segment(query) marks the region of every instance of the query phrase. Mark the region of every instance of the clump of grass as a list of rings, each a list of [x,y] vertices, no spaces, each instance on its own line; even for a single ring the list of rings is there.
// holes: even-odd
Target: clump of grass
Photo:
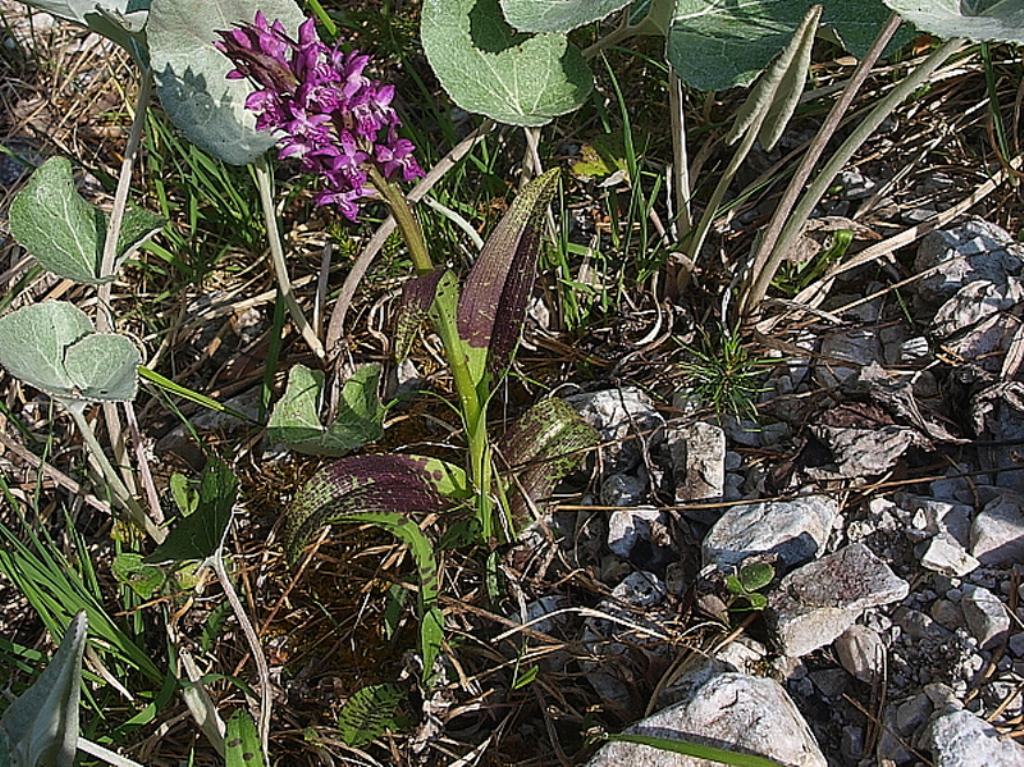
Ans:
[[[692,399],[703,407],[710,408],[718,417],[729,416],[757,419],[757,397],[765,390],[762,380],[767,368],[774,362],[769,358],[756,355],[745,345],[739,333],[724,327],[721,331],[715,338],[702,329],[698,346],[684,346],[688,359],[681,364],[681,370],[688,380],[684,387]]]

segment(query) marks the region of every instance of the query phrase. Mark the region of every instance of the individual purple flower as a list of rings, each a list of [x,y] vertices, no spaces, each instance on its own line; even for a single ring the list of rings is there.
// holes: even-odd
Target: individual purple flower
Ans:
[[[345,52],[322,43],[312,19],[307,19],[298,29],[298,41],[290,38],[279,20],[272,23],[259,11],[252,24],[240,24],[231,30],[218,32],[222,39],[215,44],[236,66],[227,76],[232,79],[247,79],[258,88],[246,98],[245,107],[257,115],[257,129],[278,133],[278,157],[296,159],[303,171],[318,175],[323,188],[314,196],[315,204],[335,206],[349,220],[357,221],[360,200],[374,196],[368,185],[371,168],[390,181],[399,178],[407,182],[424,175],[415,158],[412,142],[397,135],[401,122],[393,107],[394,87],[366,76],[370,57],[357,51]]]

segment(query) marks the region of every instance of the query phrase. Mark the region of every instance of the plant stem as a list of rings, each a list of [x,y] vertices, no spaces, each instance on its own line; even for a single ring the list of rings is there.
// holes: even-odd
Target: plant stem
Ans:
[[[115,495],[127,511],[131,520],[143,531],[159,544],[163,542],[167,534],[151,520],[135,500],[106,456],[81,408],[75,405],[69,405],[67,409],[78,429],[88,450],[96,462]]]
[[[272,265],[280,291],[291,318],[302,337],[318,359],[322,360],[326,357],[324,348],[313,328],[307,320],[296,298],[288,273],[273,200],[273,182],[268,162],[265,155],[254,163],[258,189],[266,226]]]
[[[430,257],[421,227],[404,195],[398,187],[387,180],[372,164],[368,170],[369,179],[387,204],[406,243],[417,273],[424,274],[433,271],[434,265]]]
[[[272,694],[267,661],[255,630],[229,578],[223,560],[222,551],[219,547],[215,554],[210,558],[210,562],[233,611],[243,631],[256,665],[260,686],[260,712],[258,728],[266,764],[269,764],[269,737],[272,709]]]
[[[801,233],[815,205],[819,202],[838,173],[889,115],[918,88],[926,82],[933,72],[960,49],[964,42],[962,38],[954,38],[944,43],[934,51],[877,104],[831,157],[804,193],[790,215],[763,269],[754,275],[754,281],[745,304],[745,313],[748,315],[755,310],[763,299],[779,266]]]
[[[111,751],[98,744],[81,737],[79,737],[76,744],[77,750],[102,760],[108,764],[117,767],[143,767],[143,765],[128,758]]]
[[[749,279],[754,280],[754,287],[742,294],[739,309],[740,315],[744,316],[748,309],[756,309],[765,294],[755,295],[755,288],[762,283],[765,292],[779,266],[770,269],[768,262],[773,253],[780,234],[792,211],[814,168],[874,65],[880,57],[903,20],[896,14],[892,14],[861,61],[838,99],[833,105],[798,166],[756,247]],[[767,270],[772,276],[765,282],[759,276]]]

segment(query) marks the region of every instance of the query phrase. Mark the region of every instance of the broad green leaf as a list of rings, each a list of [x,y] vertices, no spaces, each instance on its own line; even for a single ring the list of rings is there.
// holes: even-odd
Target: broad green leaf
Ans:
[[[534,33],[553,32],[567,32],[593,22],[598,21],[630,4],[631,0],[500,0],[504,15],[509,24],[517,30]]]
[[[393,684],[386,683],[366,686],[355,692],[345,703],[339,715],[338,724],[342,741],[351,747],[361,748],[371,743],[389,730],[398,730],[401,726],[400,708],[408,701],[404,690]]]
[[[207,464],[200,479],[199,498],[195,511],[189,516],[179,519],[164,542],[142,561],[151,564],[197,560],[204,561],[215,554],[221,547],[229,525],[238,492],[238,480],[229,467],[219,460],[211,459]]]
[[[183,516],[188,516],[194,512],[198,504],[199,496],[198,491],[191,487],[188,479],[181,473],[175,472],[170,476],[169,486],[173,500]]]
[[[87,619],[84,611],[77,614],[68,627],[56,653],[34,684],[12,703],[0,718],[0,729],[6,736],[12,757],[11,762],[17,767],[73,767],[79,732],[79,704],[82,660],[87,636]]]
[[[263,767],[265,761],[256,724],[247,712],[238,709],[227,722],[225,739],[226,751],[226,767]]]
[[[129,401],[134,399],[137,389],[137,368],[141,361],[138,350],[129,338],[115,334],[95,334],[92,323],[84,313],[72,304],[59,301],[47,301],[24,307],[0,319],[0,365],[18,379],[66,402]]]
[[[738,577],[743,588],[748,591],[757,591],[764,588],[770,584],[775,576],[775,569],[771,564],[765,563],[753,563],[742,566],[739,570]]]
[[[564,478],[581,465],[588,451],[599,444],[601,436],[561,399],[549,398],[536,404],[518,419],[503,437],[499,445],[500,453],[515,475],[518,482],[509,485],[517,492],[510,498],[511,514],[518,525],[533,519],[529,513],[535,503],[544,500]]]
[[[255,116],[244,108],[244,101],[254,87],[245,80],[226,80],[227,73],[234,67],[228,59],[213,47],[217,30],[229,30],[235,22],[252,22],[257,10],[262,10],[269,20],[279,19],[293,34],[304,19],[294,0],[152,0],[147,33],[153,70],[160,100],[169,117],[187,138],[203,150],[230,164],[244,165],[257,159],[275,143],[275,136],[255,130]]]
[[[781,136],[793,113],[803,92],[815,38],[815,33],[820,16],[820,6],[813,6],[787,46],[760,78],[744,103],[737,112],[735,122],[726,139],[731,144],[748,130],[754,131],[765,150],[770,151]]]
[[[1003,42],[1024,43],[1024,0],[882,0],[888,7],[922,30],[940,37],[950,38],[962,37],[981,42]]]
[[[145,55],[145,39],[142,32],[147,20],[150,0],[23,0],[27,5],[44,11],[59,18],[86,26],[123,46],[141,60]]]
[[[484,374],[500,372],[508,365],[524,324],[529,298],[535,280],[547,208],[558,187],[560,171],[554,168],[531,181],[519,194],[487,240],[467,278],[458,305],[458,331],[467,348],[470,370],[475,382],[483,381]]]
[[[285,393],[275,406],[268,424],[268,437],[272,443],[278,443],[305,454],[335,457],[346,455],[367,443],[379,439],[383,432],[384,407],[378,396],[378,387],[382,366],[374,364],[360,367],[343,386],[338,416],[328,429],[323,427],[318,416],[325,374],[297,364],[291,368]]]
[[[129,587],[142,599],[148,600],[158,593],[166,581],[166,576],[162,569],[156,566],[144,563],[142,555],[129,552],[123,552],[114,558],[111,568],[116,579],[121,583]]]
[[[98,284],[113,280],[115,275],[100,276],[100,267],[108,223],[107,216],[84,200],[76,190],[70,161],[62,157],[52,157],[35,170],[26,185],[15,197],[10,207],[10,228],[13,236],[41,265],[58,276],[86,284]],[[121,229],[114,270],[146,240],[162,228],[165,220],[144,210],[131,209],[126,215]]]
[[[440,82],[456,104],[468,111],[485,115],[505,124],[528,126],[542,126],[557,116],[573,111],[585,101],[593,86],[592,75],[580,52],[562,34],[544,34],[531,37],[515,33],[504,20],[497,0],[424,0],[421,21],[421,40],[428,60]]]
[[[681,78],[691,86],[701,90],[719,90],[750,83],[787,44],[811,7],[816,3],[812,0],[677,0],[676,9],[668,31],[667,57]],[[821,0],[824,10],[821,23],[833,29],[849,51],[858,57],[864,54],[891,13],[879,0]],[[902,36],[890,45],[890,50],[908,38]]]

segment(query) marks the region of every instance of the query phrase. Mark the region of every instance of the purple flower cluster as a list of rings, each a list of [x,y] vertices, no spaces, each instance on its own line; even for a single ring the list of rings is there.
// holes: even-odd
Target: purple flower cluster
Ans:
[[[289,37],[279,20],[270,24],[262,12],[257,12],[253,24],[241,24],[229,31],[221,31],[217,46],[237,67],[227,75],[232,79],[248,79],[259,87],[246,99],[246,107],[257,114],[257,129],[279,132],[279,158],[297,158],[303,170],[321,177],[324,188],[315,196],[316,205],[335,205],[347,219],[357,220],[360,199],[373,194],[367,187],[369,166],[374,166],[388,181],[400,177],[406,182],[424,175],[414,156],[414,144],[396,134],[401,122],[391,104],[395,87],[370,78],[364,73],[370,58],[356,51],[345,53],[320,41],[313,18],[300,25],[298,42]]]

